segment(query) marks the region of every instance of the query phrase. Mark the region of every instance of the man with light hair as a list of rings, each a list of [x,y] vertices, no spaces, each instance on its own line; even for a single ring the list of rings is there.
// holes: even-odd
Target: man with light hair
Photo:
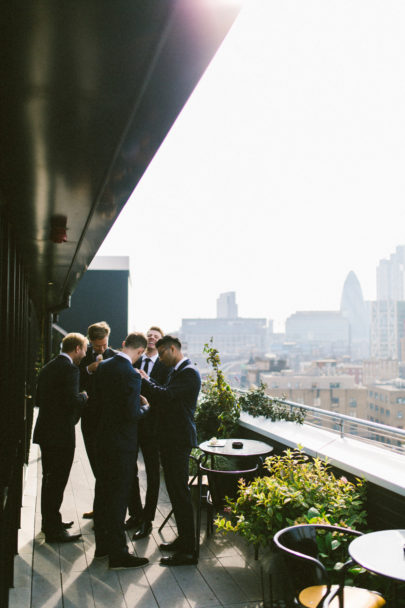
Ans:
[[[69,477],[75,450],[75,426],[79,419],[84,405],[88,399],[85,391],[79,392],[79,383],[80,375],[78,366],[85,355],[88,343],[86,337],[79,333],[69,333],[62,339],[62,352],[42,368],[39,374],[36,397],[36,405],[40,408],[32,440],[40,445],[42,461],[42,478],[41,501],[42,529],[45,534],[46,542],[57,542],[61,543],[76,541],[82,534],[71,535],[66,531],[74,522],[64,523],[60,513],[65,488]]]

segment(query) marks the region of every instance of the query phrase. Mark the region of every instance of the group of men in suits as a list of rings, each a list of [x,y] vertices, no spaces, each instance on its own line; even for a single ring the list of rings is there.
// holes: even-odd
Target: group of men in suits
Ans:
[[[90,325],[88,332],[91,347],[85,352],[86,338],[77,333],[85,342],[78,354],[71,358],[71,365],[75,367],[75,403],[86,404],[79,413],[77,406],[73,407],[69,423],[70,435],[74,435],[74,425],[82,415],[82,430],[88,456],[96,481],[94,504],[94,522],[96,542],[95,558],[108,556],[110,568],[142,567],[149,560],[129,554],[125,539],[124,525],[127,506],[130,516],[125,525],[127,529],[135,528],[134,540],[150,534],[158,500],[161,458],[166,486],[172,505],[178,530],[178,537],[173,543],[161,543],[160,548],[173,554],[160,560],[163,565],[196,564],[194,519],[188,482],[188,466],[191,449],[196,445],[194,413],[201,384],[199,372],[182,354],[180,341],[175,337],[167,336],[157,327],[151,327],[146,336],[138,333],[130,334],[123,343],[121,352],[116,352],[108,347],[109,327],[105,322]],[[69,542],[81,536],[68,534],[59,512],[73,457],[74,446],[71,450],[70,466],[66,466],[58,486],[58,499],[53,501],[53,519],[57,521],[56,528],[48,528],[49,465],[45,464],[42,490],[43,500],[41,504],[43,525],[47,541]],[[36,403],[41,406],[34,438],[40,444],[43,461],[48,449],[40,430],[46,420],[46,426],[52,429],[52,421],[59,416],[59,411],[64,400],[64,382],[52,390],[46,389],[48,406],[40,412],[44,401]],[[143,508],[140,495],[137,462],[139,445],[143,452],[147,481],[146,499]],[[38,387],[44,385],[47,367],[55,365],[58,357],[40,371]],[[79,363],[82,392],[78,391]],[[93,513],[83,514],[90,518]],[[47,413],[52,408],[52,417]]]

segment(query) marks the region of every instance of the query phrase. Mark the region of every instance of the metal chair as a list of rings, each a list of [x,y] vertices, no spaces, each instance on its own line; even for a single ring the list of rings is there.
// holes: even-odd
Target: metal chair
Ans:
[[[212,469],[205,466],[200,462],[199,465],[199,497],[196,532],[197,536],[197,540],[196,544],[197,550],[197,554],[199,553],[201,522],[201,505],[204,498],[207,506],[207,522],[206,526],[207,536],[208,538],[213,531],[214,513],[224,513],[224,508],[227,505],[226,498],[236,499],[239,488],[239,480],[243,479],[247,482],[253,479],[258,473],[260,464],[257,464],[253,469],[233,471]],[[202,489],[203,484],[202,481],[205,476],[208,483],[205,497],[203,496]]]
[[[339,584],[333,585],[325,567],[319,559],[318,552],[317,535],[318,531],[346,534],[360,537],[362,533],[354,530],[337,526],[318,524],[302,524],[285,528],[276,533],[273,540],[278,549],[288,555],[287,565],[291,567],[294,583],[294,600],[296,605],[306,608],[379,608],[385,605],[385,599],[375,592],[360,588],[345,585],[345,576],[347,568],[354,562],[349,559],[341,570]]]

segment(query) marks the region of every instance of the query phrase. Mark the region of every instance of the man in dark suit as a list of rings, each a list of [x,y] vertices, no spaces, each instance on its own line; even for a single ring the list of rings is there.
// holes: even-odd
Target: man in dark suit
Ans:
[[[138,444],[141,448],[145,466],[147,486],[144,508],[141,499],[137,464],[135,465],[134,476],[128,505],[129,517],[126,523],[126,529],[136,528],[132,540],[137,540],[148,536],[152,530],[152,523],[155,517],[159,494],[160,478],[160,467],[158,433],[158,408],[151,408],[147,416],[138,422]],[[159,359],[156,343],[164,334],[158,326],[152,326],[146,334],[147,346],[145,353],[135,363],[134,368],[143,369],[156,383],[165,385],[169,370]]]
[[[180,340],[168,335],[156,342],[160,360],[168,367],[173,367],[165,386],[157,384],[142,371],[138,372],[142,375],[142,392],[159,410],[159,433],[160,451],[166,486],[175,516],[179,536],[173,543],[161,543],[160,548],[174,553],[170,556],[161,558],[161,564],[170,566],[196,564],[194,517],[188,480],[189,457],[192,447],[196,447],[196,430],[194,420],[194,414],[201,385],[200,373],[191,362],[182,355]]]
[[[138,421],[148,408],[147,402],[141,395],[141,378],[132,366],[143,352],[147,343],[144,334],[133,333],[128,335],[123,344],[122,351],[117,353],[114,357],[100,363],[95,376],[96,399],[100,407],[96,441],[97,474],[96,479],[94,509],[94,523],[96,543],[95,558],[109,556],[109,567],[113,569],[132,568],[145,565],[149,560],[129,554],[126,542],[124,524],[130,486],[136,461],[137,449],[137,433]]]
[[[106,322],[102,321],[88,326],[88,338],[90,343],[86,355],[82,360],[80,364],[80,389],[85,390],[88,394],[88,400],[83,410],[81,420],[81,427],[87,455],[95,478],[97,476],[96,447],[96,436],[99,417],[99,408],[96,400],[94,383],[95,373],[100,361],[113,357],[117,352],[108,346],[108,341],[110,333],[110,327]],[[85,519],[91,519],[93,516],[93,511],[82,514]]]
[[[69,333],[62,339],[62,353],[48,363],[41,369],[38,379],[36,405],[40,408],[32,440],[40,445],[41,451],[43,475],[42,479],[41,500],[42,529],[45,534],[46,542],[69,542],[77,540],[82,534],[71,535],[65,530],[73,524],[63,524],[60,512],[64,491],[69,477],[75,450],[75,425],[78,421],[87,398],[86,392],[79,392],[79,363],[86,353],[87,339],[80,333]]]

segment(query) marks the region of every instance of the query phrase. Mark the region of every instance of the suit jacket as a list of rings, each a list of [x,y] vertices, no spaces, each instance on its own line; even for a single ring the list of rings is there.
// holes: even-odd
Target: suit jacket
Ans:
[[[63,355],[59,355],[43,367],[39,374],[36,398],[36,404],[40,408],[34,432],[33,441],[40,444],[52,446],[75,446],[75,425],[79,419],[87,397],[79,392],[79,368]]]
[[[141,377],[134,369],[130,361],[117,353],[114,357],[101,362],[95,374],[95,384],[96,398],[99,408],[98,416],[99,420],[97,429],[96,444],[97,450],[117,450],[127,452],[137,451],[137,429],[139,419],[146,413],[140,403],[141,383]]]
[[[139,421],[138,434],[146,438],[156,438],[158,433],[158,407],[151,407],[148,413]],[[151,372],[150,376],[157,384],[164,385],[166,384],[170,369],[161,362],[158,358],[155,362]],[[141,367],[143,357],[141,356],[134,364],[134,368],[140,369]]]
[[[142,380],[142,392],[151,402],[153,407],[158,407],[159,417],[159,439],[162,444],[171,444],[186,447],[195,447],[197,443],[196,429],[194,419],[194,414],[201,385],[201,377],[195,366],[187,359],[182,364],[177,371],[170,373],[167,385],[163,386],[156,383],[152,380]]]
[[[88,431],[93,433],[92,428],[93,427],[95,432],[98,422],[98,408],[95,395],[95,373],[89,374],[86,369],[88,365],[94,362],[97,355],[94,355],[91,345],[87,349],[86,355],[82,360],[79,367],[80,373],[80,390],[85,390],[88,394],[88,400],[84,408],[82,415],[82,425],[85,424]],[[117,353],[114,349],[109,347],[103,352],[103,361],[112,357]]]

